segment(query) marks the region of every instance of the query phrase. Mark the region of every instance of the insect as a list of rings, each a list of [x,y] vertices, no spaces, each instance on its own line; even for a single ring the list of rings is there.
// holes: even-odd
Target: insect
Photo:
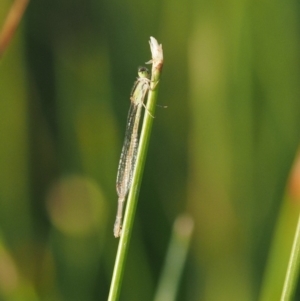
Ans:
[[[133,86],[130,99],[131,103],[127,119],[127,125],[125,133],[125,137],[121,154],[118,168],[116,184],[116,188],[118,196],[118,206],[116,218],[114,226],[114,236],[117,237],[121,236],[123,211],[125,202],[126,196],[131,186],[133,175],[135,168],[137,156],[137,153],[139,142],[138,134],[139,124],[141,118],[142,106],[145,106],[144,101],[146,95],[150,88],[150,74],[147,68],[141,66],[138,70],[138,77]]]

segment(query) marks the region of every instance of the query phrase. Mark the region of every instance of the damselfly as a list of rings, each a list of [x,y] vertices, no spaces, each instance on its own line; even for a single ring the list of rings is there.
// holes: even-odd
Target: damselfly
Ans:
[[[139,123],[141,116],[142,106],[145,106],[144,101],[146,95],[150,88],[150,75],[148,69],[144,67],[140,67],[138,70],[138,77],[133,87],[130,98],[131,104],[128,115],[124,142],[119,163],[117,176],[116,187],[118,198],[118,206],[115,224],[114,225],[114,236],[119,237],[121,233],[123,210],[126,196],[130,188],[136,163],[137,153],[139,141],[138,136]]]

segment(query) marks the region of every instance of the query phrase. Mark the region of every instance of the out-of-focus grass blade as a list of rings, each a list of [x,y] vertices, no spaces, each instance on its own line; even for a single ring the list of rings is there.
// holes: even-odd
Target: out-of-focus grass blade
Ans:
[[[2,28],[0,28],[0,58],[2,57],[4,52],[8,46],[22,18],[27,6],[29,2],[29,0],[15,0],[8,13],[6,19]]]
[[[182,273],[188,250],[189,250],[190,240],[193,232],[194,224],[193,219],[188,215],[180,215],[176,220],[174,224],[173,229],[172,235],[164,266],[158,286],[158,287],[154,301],[172,301],[176,300],[176,296],[179,285],[180,277]]]
[[[299,265],[299,251],[300,239],[299,235],[300,221],[300,208],[299,204],[300,196],[300,157],[298,154],[298,158],[295,163],[293,169],[289,182],[289,188],[286,196],[283,202],[273,241],[271,247],[261,292],[259,301],[278,300],[290,300],[294,292],[294,288],[298,277]]]
[[[299,266],[300,252],[299,254],[300,246],[300,215],[299,215],[295,234],[293,242],[292,250],[291,251],[286,273],[285,280],[281,296],[281,301],[286,301],[290,300],[293,295],[295,287],[296,280],[298,279],[299,271]]]

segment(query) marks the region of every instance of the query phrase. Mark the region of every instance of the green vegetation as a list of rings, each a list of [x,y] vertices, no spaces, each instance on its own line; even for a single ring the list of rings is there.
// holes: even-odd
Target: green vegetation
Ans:
[[[116,176],[130,102],[130,92],[138,67],[151,59],[148,42],[152,35],[163,45],[165,61],[159,85],[158,104],[169,108],[156,107],[153,125],[125,267],[119,301],[153,301],[164,284],[170,285],[166,272],[174,244],[173,223],[183,212],[189,214],[194,222],[193,235],[183,243],[189,248],[186,259],[178,262],[172,291],[178,300],[259,301],[280,300],[300,210],[299,177],[289,177],[297,155],[300,133],[300,45],[299,6],[296,1],[136,1],[72,1],[45,0],[30,2],[23,19],[0,63],[0,300],[86,301],[107,300],[119,241],[113,235],[113,226],[117,207]],[[289,279],[290,297],[284,300],[300,300],[297,282],[297,255],[290,271],[295,278]],[[13,1],[1,0],[0,21],[1,27]]]

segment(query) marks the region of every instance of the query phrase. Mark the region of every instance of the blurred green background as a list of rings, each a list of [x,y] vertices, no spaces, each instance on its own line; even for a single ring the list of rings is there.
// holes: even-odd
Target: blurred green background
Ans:
[[[158,103],[169,108],[157,108],[153,128],[120,300],[153,300],[164,261],[173,223],[179,213],[188,212],[194,218],[195,228],[189,253],[178,290],[177,300],[240,300],[258,300],[261,293],[273,234],[284,203],[290,201],[284,196],[289,174],[299,143],[300,121],[300,23],[299,1],[244,0],[220,1],[184,1],[174,0],[154,1],[38,0],[30,3],[20,26],[0,64],[0,294],[0,300],[90,301],[107,299],[118,242],[112,232],[117,204],[115,181],[129,106],[129,94],[139,66],[151,58],[148,41],[152,35],[163,45],[165,62],[159,89]],[[2,25],[13,1],[1,0],[0,15]]]

